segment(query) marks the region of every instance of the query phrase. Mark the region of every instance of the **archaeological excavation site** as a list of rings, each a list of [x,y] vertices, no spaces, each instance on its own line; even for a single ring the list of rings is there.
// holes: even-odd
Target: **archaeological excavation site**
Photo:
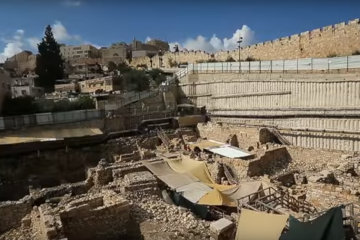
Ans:
[[[360,55],[328,58],[305,58],[299,53],[298,59],[225,62],[192,63],[183,68],[177,68],[165,83],[154,89],[132,95],[103,94],[96,97],[96,109],[4,117],[0,117],[0,240],[168,240],[172,239],[245,240],[293,240],[298,239],[325,240],[359,239],[360,203]],[[359,20],[331,28],[337,32],[344,28],[360,30]],[[310,43],[303,42],[305,50]]]

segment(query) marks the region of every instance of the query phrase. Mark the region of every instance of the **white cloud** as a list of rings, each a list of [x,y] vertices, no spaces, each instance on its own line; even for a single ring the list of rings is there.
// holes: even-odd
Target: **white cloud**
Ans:
[[[22,51],[23,49],[24,44],[23,40],[24,34],[24,30],[20,29],[15,32],[11,39],[3,39],[3,41],[5,44],[5,46],[2,52],[0,52],[0,62],[4,62],[7,58],[11,57],[16,54]]]
[[[95,48],[100,49],[101,47],[101,46],[88,41],[83,41],[82,44],[88,44],[94,46]]]
[[[185,50],[183,49],[192,50],[200,50],[208,52],[214,52],[224,50],[233,50],[237,48],[238,44],[239,37],[243,37],[243,41],[240,45],[243,47],[254,43],[255,39],[255,32],[248,27],[247,25],[243,25],[241,29],[237,29],[230,38],[226,38],[220,39],[215,34],[209,39],[201,35],[200,35],[195,38],[190,38],[186,39],[183,43],[175,42],[169,43],[172,51],[176,43],[178,45],[180,50]]]
[[[39,44],[41,40],[39,38],[35,37],[31,37],[27,39],[27,42],[33,50],[37,50],[37,48],[38,42]]]
[[[67,6],[68,7],[78,7],[82,5],[82,2],[81,1],[65,0],[64,2],[63,0],[63,5]]]
[[[174,51],[174,48],[176,44],[179,48],[179,50],[182,50],[181,44],[178,42],[171,42],[170,41],[169,46],[170,51]]]
[[[5,45],[3,51],[0,50],[0,62],[4,62],[5,60],[22,51],[27,49],[37,53],[37,46],[41,39],[42,38],[34,36],[28,37],[25,36],[25,31],[22,29],[17,29],[12,37],[0,39]],[[90,44],[98,48],[101,47],[88,41],[83,40],[79,35],[69,33],[64,25],[60,21],[56,21],[52,26],[53,33],[56,40],[60,42],[72,43],[79,44]]]
[[[55,21],[55,22],[52,26],[53,35],[57,41],[81,41],[81,37],[78,35],[73,35],[69,34],[65,26],[59,21]]]
[[[151,37],[147,36],[145,40],[145,43],[151,41],[153,39]]]

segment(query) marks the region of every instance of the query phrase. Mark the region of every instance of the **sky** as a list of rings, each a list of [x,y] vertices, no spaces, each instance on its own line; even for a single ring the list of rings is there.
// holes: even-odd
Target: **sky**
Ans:
[[[113,43],[123,41],[129,43],[135,38],[142,41],[153,39],[161,39],[169,42],[171,46],[178,43],[181,49],[196,50],[203,50],[209,52],[215,52],[221,50],[231,50],[236,48],[239,37],[243,37],[243,46],[287,36],[353,19],[360,17],[360,0],[345,0],[341,1],[329,0],[249,0],[245,1],[237,0],[134,0],[103,0],[99,1],[93,0],[0,0],[0,62],[23,50],[28,50],[37,53],[37,44],[43,36],[46,25],[51,25],[56,39],[60,43],[75,45],[82,44],[92,44],[97,47],[108,46]]]

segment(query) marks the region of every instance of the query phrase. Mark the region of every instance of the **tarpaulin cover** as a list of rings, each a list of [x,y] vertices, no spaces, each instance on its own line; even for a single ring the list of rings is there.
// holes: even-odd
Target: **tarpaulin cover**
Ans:
[[[204,219],[208,219],[210,215],[208,210],[207,206],[196,204],[195,204],[191,202],[185,198],[179,193],[173,191],[171,195],[170,195],[173,201],[176,205],[185,207],[189,209],[193,212],[200,217]]]
[[[198,204],[208,205],[213,206],[224,206],[235,207],[237,206],[236,202],[231,199],[224,194],[220,193],[222,192],[216,189],[214,189],[210,192],[209,192],[202,197],[198,202]]]
[[[240,158],[252,156],[253,155],[246,152],[245,152],[239,148],[233,146],[227,145],[223,145],[223,146],[207,148],[205,148],[209,151],[222,156],[234,159],[235,158]]]
[[[198,180],[192,176],[188,174],[181,174],[175,173],[173,174],[164,175],[162,176],[158,176],[158,178],[168,185],[171,189],[176,189],[183,186],[196,182],[198,182]]]
[[[230,189],[224,190],[223,189],[222,193],[230,198],[230,199],[237,200],[248,195],[259,191],[262,190],[262,182],[260,181],[255,181],[253,182],[243,182],[237,186]]]
[[[197,178],[190,174],[186,173],[178,173],[171,169],[167,163],[163,161],[156,162],[142,161],[143,165],[146,167],[155,175],[172,189],[176,189],[183,186],[196,182],[200,182]]]
[[[146,161],[142,161],[143,165],[149,169],[154,175],[158,176],[162,176],[170,174],[174,174],[174,171],[171,169],[167,163],[163,161],[153,162]]]
[[[189,173],[196,177],[197,178],[202,182],[208,184],[213,184],[215,183],[212,179],[205,162],[197,161],[192,159],[188,156],[183,155],[182,154],[181,159],[168,159],[166,160],[170,167],[175,171],[179,173]]]
[[[287,218],[288,220],[288,215],[283,215],[271,214],[262,212],[258,212],[242,208],[241,213],[239,218],[236,236],[235,240],[278,240],[286,224]],[[303,239],[313,239],[311,238],[300,238]]]
[[[175,190],[178,192],[182,192],[185,198],[193,203],[198,203],[199,200],[206,194],[214,190],[205,184],[200,182],[195,182],[184,186],[180,187]]]
[[[198,161],[194,160],[187,156],[182,155],[180,159],[166,159],[166,162],[164,161],[155,162],[143,161],[142,162],[149,170],[172,189],[182,194],[184,198],[193,203],[196,203],[204,205],[236,207],[236,200],[246,195],[258,191],[261,186],[261,182],[248,183],[244,183],[237,186],[235,185],[222,185],[214,183],[211,177],[205,162]]]
[[[295,217],[290,217],[289,224],[289,231],[283,234],[280,239],[283,240],[301,240],[305,239],[318,240],[341,240],[345,239],[345,234],[343,226],[342,216],[342,212],[341,207],[336,207],[329,210],[324,214],[314,220],[307,222],[301,222],[294,218]]]

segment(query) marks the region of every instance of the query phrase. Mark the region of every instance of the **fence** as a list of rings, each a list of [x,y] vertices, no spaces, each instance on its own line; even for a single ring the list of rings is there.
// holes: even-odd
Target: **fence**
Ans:
[[[24,127],[37,126],[41,125],[56,124],[76,122],[95,119],[104,118],[104,111],[98,110],[78,110],[76,111],[61,112],[51,113],[41,113],[29,115],[23,115],[4,117],[0,117],[0,130],[4,130],[17,129]]]
[[[239,62],[223,62],[205,63],[191,64],[186,68],[176,73],[176,74],[179,79],[185,76],[189,73],[225,72],[242,72],[246,73],[255,72],[285,72],[289,71],[293,72],[306,71],[310,72],[317,71],[345,70],[360,68],[360,55],[354,55],[356,56],[351,56],[327,58],[309,58],[289,60],[279,60],[257,61],[242,61],[240,65]]]

